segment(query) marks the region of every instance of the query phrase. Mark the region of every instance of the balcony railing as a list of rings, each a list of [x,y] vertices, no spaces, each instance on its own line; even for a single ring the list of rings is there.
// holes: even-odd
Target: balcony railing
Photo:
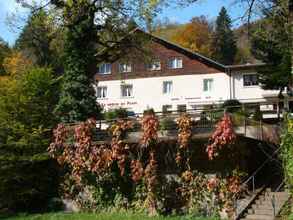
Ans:
[[[194,137],[209,137],[216,125],[223,116],[226,109],[193,109],[182,112],[175,111],[163,112],[155,112],[160,124],[159,133],[159,138],[162,138],[177,139],[177,119],[184,113],[189,115],[192,121],[192,132]],[[254,119],[247,115],[239,112],[229,113],[232,118],[234,129],[236,134],[250,138],[275,143],[279,143],[280,131],[280,126],[275,124],[266,124],[260,119],[258,120]],[[112,138],[108,129],[119,120],[127,120],[132,122],[133,126],[128,135],[131,140],[136,142],[141,131],[141,121],[143,117],[143,114],[137,114],[137,115],[125,118],[120,118],[108,120],[101,120],[97,121],[97,126],[95,140],[100,141],[108,141]],[[234,107],[240,109],[239,105]]]

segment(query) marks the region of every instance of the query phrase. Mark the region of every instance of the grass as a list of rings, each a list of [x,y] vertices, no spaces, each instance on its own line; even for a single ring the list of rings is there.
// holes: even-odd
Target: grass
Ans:
[[[155,217],[149,217],[145,215],[141,214],[119,213],[95,213],[97,214],[89,213],[50,213],[48,214],[44,214],[26,215],[22,215],[11,217],[5,218],[2,220],[125,220],[123,219],[132,220],[186,220],[190,219],[201,220],[213,220],[212,218],[208,219],[209,218],[190,218],[182,216],[168,217],[161,216]]]

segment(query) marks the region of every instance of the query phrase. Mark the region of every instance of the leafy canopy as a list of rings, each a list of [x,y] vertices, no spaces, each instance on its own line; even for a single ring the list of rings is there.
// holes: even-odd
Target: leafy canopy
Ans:
[[[172,36],[171,41],[172,41],[186,48],[190,49],[195,52],[197,52],[209,57],[211,56],[211,51],[212,51],[211,47],[212,31],[212,27],[206,17],[202,16],[200,17],[195,17],[181,29],[180,29]]]
[[[37,13],[32,13],[29,17],[27,22],[15,43],[15,49],[22,52],[25,57],[32,60],[33,64],[40,66],[51,66],[55,71],[62,72],[62,67],[63,43],[64,31],[60,25],[56,20],[56,16],[53,11],[41,9],[36,12]]]

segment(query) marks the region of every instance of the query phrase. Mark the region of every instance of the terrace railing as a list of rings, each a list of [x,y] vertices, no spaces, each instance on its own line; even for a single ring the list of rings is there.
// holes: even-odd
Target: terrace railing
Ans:
[[[168,133],[176,135],[177,127],[176,122],[180,115],[184,113],[188,114],[192,120],[192,125],[193,133],[198,135],[211,133],[215,127],[217,123],[222,117],[226,109],[205,109],[201,109],[191,110],[187,110],[183,112],[176,111],[162,112],[154,112],[159,120],[160,124],[160,130],[163,134],[163,131],[173,131]],[[239,135],[263,141],[271,142],[276,144],[279,143],[280,131],[280,125],[267,124],[260,120],[256,120],[244,114],[237,112],[234,113],[229,113],[232,117],[235,132]],[[103,140],[103,137],[107,139],[107,135],[109,136],[108,128],[113,124],[119,120],[127,120],[133,122],[133,128],[131,132],[141,132],[141,126],[140,122],[144,114],[136,114],[135,116],[131,116],[126,118],[120,118],[108,120],[101,120],[97,121],[97,140]],[[235,108],[240,108],[240,106],[235,106]]]
[[[160,123],[159,136],[163,137],[167,135],[169,139],[177,139],[177,119],[184,113],[188,114],[192,120],[192,129],[194,138],[200,137],[205,138],[210,136],[219,120],[222,118],[226,109],[221,108],[211,109],[200,108],[183,111],[154,112]],[[275,144],[279,144],[281,127],[279,124],[266,124],[261,119],[257,120],[243,113],[237,111],[233,113],[228,113],[231,115],[235,132],[237,135],[271,143]],[[96,126],[96,131],[94,137],[95,141],[108,141],[112,138],[108,129],[119,120],[127,120],[133,122],[133,128],[128,132],[129,136],[135,135],[139,136],[138,132],[142,132],[141,125],[143,113],[125,118],[118,118],[107,120],[98,120]],[[236,106],[234,107],[229,107],[229,109],[240,109],[242,106]],[[74,126],[76,124],[70,124],[70,126]]]

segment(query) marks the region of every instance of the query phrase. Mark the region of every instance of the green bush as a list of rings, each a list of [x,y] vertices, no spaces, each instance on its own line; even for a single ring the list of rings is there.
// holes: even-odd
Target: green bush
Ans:
[[[107,120],[111,120],[119,118],[127,118],[128,114],[127,115],[127,110],[123,108],[119,108],[111,110],[110,110],[104,113],[104,118]]]
[[[292,128],[293,120],[291,119],[289,119],[282,135],[281,140],[281,156],[283,163],[283,167],[285,175],[285,179],[287,184],[292,194],[293,192],[293,150],[292,152],[293,144],[293,132]]]
[[[155,114],[155,112],[153,108],[148,109],[144,110],[143,115],[151,114]]]
[[[253,120],[257,121],[261,121],[262,119],[262,113],[259,108],[256,108],[252,116]]]
[[[177,128],[177,123],[173,120],[175,119],[169,118],[164,118],[164,119],[160,121],[160,130],[173,130]]]
[[[238,111],[242,108],[241,107],[240,108],[241,104],[238,100],[234,99],[229,99],[231,100],[227,100],[222,104],[222,108],[226,109],[227,112],[233,113]]]

